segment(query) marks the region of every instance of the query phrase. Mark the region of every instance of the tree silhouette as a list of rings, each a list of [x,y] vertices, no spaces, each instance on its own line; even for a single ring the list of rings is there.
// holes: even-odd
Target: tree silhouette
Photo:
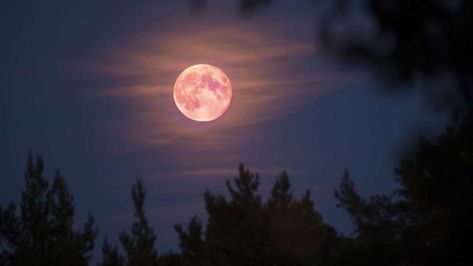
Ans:
[[[473,243],[473,229],[471,225],[473,221],[469,214],[473,211],[473,196],[471,192],[473,188],[473,123],[472,119],[467,119],[457,128],[448,128],[444,134],[438,138],[436,142],[420,141],[419,151],[410,158],[402,160],[397,172],[401,186],[397,193],[406,198],[406,203],[409,207],[410,215],[417,223],[409,227],[406,233],[405,242],[413,246],[416,260],[426,261],[431,264],[447,263],[452,264],[468,264],[473,262],[472,256],[467,252]]]
[[[355,190],[354,185],[346,172],[339,189],[335,192],[335,196],[339,201],[339,206],[347,210],[356,225],[356,233],[357,247],[366,264],[377,265],[381,264],[386,265],[470,265],[473,261],[468,251],[472,245],[473,233],[471,226],[473,222],[470,214],[473,210],[473,196],[471,192],[473,185],[473,138],[473,126],[470,119],[465,119],[458,128],[450,128],[434,142],[422,140],[419,145],[419,149],[413,156],[403,159],[396,171],[400,187],[394,192],[393,196],[379,195],[371,197],[369,201],[362,199]]]
[[[472,245],[473,234],[471,213],[473,209],[473,179],[473,120],[465,119],[458,127],[450,128],[434,142],[421,141],[417,152],[401,161],[397,170],[399,188],[389,195],[375,195],[366,200],[358,194],[346,169],[340,185],[334,193],[338,206],[347,210],[356,227],[354,237],[350,238],[338,235],[335,230],[324,222],[321,215],[315,208],[308,190],[299,199],[293,195],[288,174],[284,171],[276,180],[269,196],[264,202],[258,192],[260,175],[252,173],[241,164],[238,169],[239,175],[231,181],[226,181],[229,197],[214,194],[208,190],[203,194],[209,219],[205,227],[195,215],[185,228],[181,225],[174,226],[180,241],[181,254],[169,253],[158,256],[155,247],[156,236],[146,217],[144,209],[145,192],[143,183],[138,179],[132,188],[135,220],[130,233],[122,232],[119,239],[127,256],[122,257],[116,248],[105,239],[102,247],[103,259],[98,265],[107,266],[138,265],[195,265],[199,266],[226,265],[389,265],[470,265],[473,261],[469,251]],[[61,174],[57,170],[51,184],[43,175],[43,162],[40,156],[34,162],[30,153],[25,176],[26,185],[22,193],[19,212],[13,203],[6,206],[0,205],[0,229],[1,265],[88,265],[97,231],[91,217],[81,230],[74,229],[74,201]]]
[[[121,266],[125,265],[125,261],[124,259],[119,253],[116,246],[114,246],[109,243],[107,238],[105,238],[104,241],[102,248],[102,262],[97,265],[104,266]]]
[[[310,191],[308,190],[304,193],[300,200],[294,198],[291,190],[291,185],[287,173],[284,171],[276,181],[272,189],[271,194],[264,208],[268,221],[269,235],[269,241],[268,245],[272,246],[274,265],[305,265],[309,263],[319,263],[326,262],[330,259],[330,255],[333,251],[333,246],[337,240],[337,236],[335,230],[323,222],[321,214],[314,208],[314,204],[310,199]]]
[[[138,178],[132,189],[132,197],[134,205],[134,212],[135,222],[132,224],[131,233],[121,232],[119,237],[126,254],[126,265],[131,266],[151,266],[157,264],[157,253],[155,247],[156,236],[153,229],[149,224],[145,215],[144,204],[146,194],[141,180]]]
[[[221,195],[216,195],[207,190],[204,195],[208,219],[206,230],[202,234],[202,225],[196,217],[191,218],[186,232],[180,224],[176,226],[180,241],[180,245],[185,265],[304,265],[328,263],[332,258],[335,246],[338,240],[335,230],[324,223],[321,215],[315,208],[308,191],[299,199],[293,197],[290,182],[287,173],[283,172],[274,185],[270,197],[263,204],[261,196],[257,194],[260,183],[258,174],[253,174],[241,164],[238,169],[239,174],[232,182],[226,181],[229,199]]]
[[[287,172],[283,171],[280,177],[276,181],[271,191],[271,195],[267,202],[267,208],[274,209],[288,206],[294,201],[293,195],[291,191],[291,186],[289,178]]]
[[[402,212],[403,203],[393,201],[393,197],[389,195],[377,195],[373,196],[368,200],[363,199],[356,191],[353,182],[350,178],[347,170],[345,170],[339,190],[335,190],[334,195],[339,202],[337,206],[343,208],[347,211],[356,227],[355,229],[356,245],[351,248],[355,248],[351,251],[357,254],[355,257],[360,264],[373,265],[398,265],[400,257],[399,244],[398,242],[407,223],[406,217],[406,213]]]
[[[182,265],[182,258],[181,254],[178,254],[173,252],[170,252],[166,253],[159,255],[158,260],[158,265],[163,266],[177,266]],[[196,263],[191,265],[200,265]]]
[[[208,264],[205,260],[205,244],[203,238],[203,233],[202,224],[200,220],[195,216],[191,218],[186,230],[184,230],[181,224],[176,224],[175,229],[178,234],[179,239],[182,258],[182,265],[204,265]]]
[[[94,241],[98,231],[94,226],[94,220],[91,214],[81,230],[74,229],[74,217],[75,213],[73,198],[69,191],[62,175],[57,170],[51,186],[48,181],[43,175],[44,166],[42,157],[37,157],[34,162],[30,152],[27,161],[27,169],[25,175],[25,189],[21,192],[20,212],[16,212],[16,205],[12,203],[6,207],[0,206],[0,243],[2,247],[2,265],[88,265],[94,245]]]
[[[239,167],[239,176],[234,179],[234,186],[228,180],[226,183],[230,198],[229,202],[222,196],[217,196],[207,190],[204,195],[206,208],[209,217],[205,237],[207,244],[209,255],[209,260],[215,265],[264,265],[265,241],[265,235],[264,220],[261,209],[261,197],[256,192],[260,184],[258,174],[253,174],[241,164]]]

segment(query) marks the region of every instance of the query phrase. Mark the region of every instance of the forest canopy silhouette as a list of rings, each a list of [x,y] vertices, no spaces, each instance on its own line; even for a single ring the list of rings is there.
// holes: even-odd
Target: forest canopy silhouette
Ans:
[[[326,223],[311,199],[309,189],[299,197],[293,194],[288,173],[282,172],[273,185],[269,198],[263,199],[259,192],[259,174],[251,172],[241,164],[236,177],[226,182],[228,196],[216,194],[209,190],[204,191],[204,201],[208,219],[204,224],[197,216],[191,217],[187,225],[177,224],[175,230],[179,239],[180,253],[158,253],[154,244],[160,238],[146,218],[145,199],[146,193],[144,184],[138,178],[132,189],[132,198],[134,206],[134,221],[129,232],[123,231],[119,234],[120,249],[105,238],[102,245],[102,257],[98,265],[317,265],[467,265],[473,262],[469,251],[472,245],[473,234],[471,213],[473,209],[472,179],[473,173],[473,125],[470,120],[464,120],[459,127],[449,128],[434,142],[420,141],[417,152],[410,157],[401,160],[396,170],[398,186],[391,194],[374,195],[367,199],[358,194],[347,169],[343,175],[340,185],[333,193],[339,204],[349,214],[355,226],[354,235],[348,236],[338,233],[333,227]],[[80,230],[74,222],[74,201],[60,172],[56,172],[52,182],[43,175],[44,166],[42,156],[33,160],[31,153],[28,157],[25,175],[25,186],[18,209],[14,203],[0,206],[0,241],[2,265],[89,265],[98,230],[91,215]]]

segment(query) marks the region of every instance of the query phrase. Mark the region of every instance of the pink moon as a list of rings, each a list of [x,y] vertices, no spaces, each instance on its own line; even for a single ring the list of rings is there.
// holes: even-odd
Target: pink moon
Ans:
[[[204,122],[212,121],[223,115],[230,105],[232,98],[232,88],[230,80],[224,72],[218,68],[214,66],[206,64],[200,64],[187,67],[178,77],[174,85],[173,93],[175,104],[182,114],[195,121]]]

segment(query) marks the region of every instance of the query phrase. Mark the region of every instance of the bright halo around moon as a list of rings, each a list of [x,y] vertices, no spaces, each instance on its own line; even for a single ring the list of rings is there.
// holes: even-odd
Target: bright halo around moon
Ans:
[[[187,68],[179,75],[174,85],[173,94],[175,103],[178,109],[187,117],[193,120],[203,122],[212,121],[223,115],[230,105],[232,98],[232,88],[230,80],[224,72],[218,68],[214,66],[206,64],[198,64]]]

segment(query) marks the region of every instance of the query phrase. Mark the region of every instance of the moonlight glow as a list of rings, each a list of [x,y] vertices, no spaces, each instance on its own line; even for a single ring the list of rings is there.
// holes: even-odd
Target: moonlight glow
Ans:
[[[232,87],[229,79],[223,71],[216,67],[205,64],[200,64],[189,67],[180,74],[175,83],[173,93],[175,103],[179,110],[187,117],[196,121],[211,121],[220,117],[228,108],[231,102],[232,96]]]

